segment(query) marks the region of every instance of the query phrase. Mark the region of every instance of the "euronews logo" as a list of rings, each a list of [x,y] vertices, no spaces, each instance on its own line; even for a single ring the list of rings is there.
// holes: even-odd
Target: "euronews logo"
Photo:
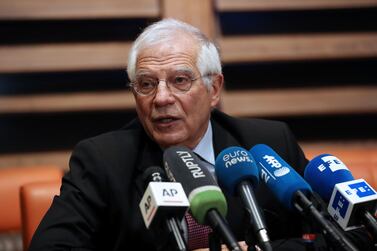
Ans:
[[[228,168],[239,163],[248,162],[253,163],[253,161],[250,157],[249,153],[247,151],[243,150],[237,150],[226,154],[223,156],[223,160],[225,163],[225,167]]]
[[[275,168],[275,171],[274,169],[273,173],[275,177],[280,177],[285,175],[289,173],[290,171],[290,169],[288,167],[284,166],[273,156],[268,155],[264,155],[263,158],[267,163],[268,164],[273,168]]]

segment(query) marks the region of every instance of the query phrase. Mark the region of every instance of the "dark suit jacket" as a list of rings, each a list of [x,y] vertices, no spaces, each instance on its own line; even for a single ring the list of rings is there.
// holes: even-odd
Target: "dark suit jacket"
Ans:
[[[141,177],[144,170],[148,167],[154,165],[162,166],[162,150],[147,136],[137,118],[124,128],[82,141],[75,148],[70,159],[70,169],[63,179],[60,196],[55,197],[51,207],[43,219],[34,236],[29,250],[130,250],[132,246],[136,246],[138,250],[155,250],[164,246],[164,231],[150,231],[145,228],[138,205],[145,190],[145,185]],[[307,161],[289,129],[284,123],[264,120],[250,119],[235,119],[215,110],[211,117],[215,156],[225,148],[232,146],[240,146],[249,149],[256,144],[262,143],[271,147],[285,160],[302,175]],[[262,208],[271,240],[301,237],[303,225],[300,216],[283,208],[263,184],[259,184],[256,194],[259,204]],[[241,204],[238,198],[227,197],[229,209],[227,219],[232,229],[239,240],[245,240],[245,230],[248,224]]]

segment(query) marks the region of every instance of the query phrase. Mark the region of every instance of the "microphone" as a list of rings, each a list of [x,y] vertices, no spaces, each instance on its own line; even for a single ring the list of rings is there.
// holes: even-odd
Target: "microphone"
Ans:
[[[327,238],[332,245],[336,248],[340,247],[344,250],[358,250],[336,227],[321,214],[313,204],[310,199],[312,195],[312,190],[309,184],[287,163],[272,149],[268,146],[263,144],[258,144],[251,148],[250,151],[257,163],[260,170],[260,178],[283,205],[287,208],[291,210],[295,209],[314,220],[319,225],[322,232]]]
[[[190,204],[190,208],[192,215],[199,224],[208,224],[213,229],[215,233],[219,235],[230,250],[241,250],[237,240],[224,219],[227,213],[227,203],[224,195],[211,174],[203,165],[201,160],[188,148],[183,146],[173,146],[165,150],[163,158],[165,170],[169,179],[173,181],[179,181],[182,185],[184,190],[188,196]]]
[[[266,226],[255,197],[254,190],[258,185],[259,180],[258,175],[259,172],[254,159],[248,151],[241,147],[230,147],[225,149],[217,156],[215,166],[216,173],[219,184],[224,188],[227,193],[233,196],[238,194],[241,198],[245,209],[248,214],[253,231],[258,241],[258,243],[262,250],[267,251],[272,250],[272,248],[269,237],[267,233]]]
[[[175,250],[184,251],[188,250],[182,236],[178,219],[182,220],[183,217],[189,206],[189,203],[181,184],[176,182],[165,182],[166,178],[163,169],[157,166],[152,166],[145,170],[142,177],[146,184],[148,184],[147,188],[139,204],[143,219],[147,229],[156,228],[161,227],[162,223],[167,227],[169,234],[169,242],[175,242]]]
[[[346,231],[364,226],[372,233],[375,239],[377,238],[377,222],[373,215],[377,205],[377,192],[363,179],[359,179],[355,180],[350,171],[343,162],[333,155],[327,154],[322,154],[312,159],[308,164],[304,173],[304,177],[318,194],[328,203],[328,212],[339,225]]]

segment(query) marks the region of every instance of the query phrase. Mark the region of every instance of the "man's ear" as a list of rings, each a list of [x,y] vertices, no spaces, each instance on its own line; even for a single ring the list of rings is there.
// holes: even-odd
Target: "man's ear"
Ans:
[[[211,107],[213,108],[221,106],[220,102],[224,79],[223,75],[222,74],[219,74],[212,76],[212,85],[210,89],[211,101]]]

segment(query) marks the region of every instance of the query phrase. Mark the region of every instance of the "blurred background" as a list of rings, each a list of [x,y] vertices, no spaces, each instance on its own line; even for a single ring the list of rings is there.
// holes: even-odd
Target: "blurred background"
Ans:
[[[0,0],[0,169],[45,165],[54,165],[64,171],[68,170],[68,160],[72,149],[80,140],[111,130],[120,128],[136,116],[133,99],[126,86],[128,81],[126,71],[127,57],[131,42],[149,24],[162,18],[173,17],[191,23],[202,30],[220,46],[226,87],[222,99],[222,109],[229,114],[240,117],[255,117],[280,120],[288,123],[309,159],[321,153],[330,153],[340,158],[357,173],[371,182],[377,178],[377,70],[377,0],[268,0],[90,0],[16,0]]]
[[[135,116],[133,100],[127,88],[126,62],[130,44],[145,26],[161,18],[172,17],[186,21],[200,28],[220,46],[226,84],[222,106],[223,110],[234,116],[247,117],[259,117],[287,121],[304,149],[326,152],[326,149],[348,149],[364,151],[377,150],[377,0],[341,0],[337,1],[317,0],[272,0],[268,1],[256,0],[179,0],[94,0],[90,1],[78,0],[57,1],[41,0],[0,0],[0,167],[48,163],[56,164],[66,170],[71,149],[80,140],[110,130],[120,128]],[[376,165],[376,156],[372,156]]]

